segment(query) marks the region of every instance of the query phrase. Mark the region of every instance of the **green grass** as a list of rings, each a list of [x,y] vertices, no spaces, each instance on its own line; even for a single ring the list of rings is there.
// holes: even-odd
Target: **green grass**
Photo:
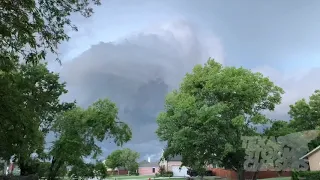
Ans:
[[[181,177],[177,178],[173,177],[169,178],[171,177],[156,177],[151,175],[149,176],[119,176],[115,175],[117,176],[111,176],[106,179],[109,180],[149,180],[147,179],[151,178],[151,180],[186,180],[186,178]],[[215,177],[213,176],[208,176],[204,177],[204,180],[215,180]],[[195,177],[197,178],[192,178],[195,180],[200,180],[200,177]]]
[[[148,175],[134,176],[119,175],[121,176],[117,175],[114,175],[116,176],[110,176],[106,178],[109,180],[116,180],[114,179],[119,180],[128,180],[139,179],[143,179],[148,180],[150,178],[152,179],[156,177],[152,175]]]
[[[120,179],[118,180],[122,179],[120,180],[129,179],[141,179],[148,178],[146,179],[151,178],[156,177],[152,175],[146,176],[140,175],[142,176],[134,176],[120,175],[114,175],[116,176],[111,176],[107,178],[110,179],[108,178],[113,179]]]
[[[111,176],[106,179],[109,180],[141,180],[149,180],[147,179],[151,178],[151,180],[184,180],[187,178],[167,178],[163,177],[161,178],[150,175],[148,176],[128,176],[120,175],[122,176],[114,175],[116,176]],[[261,179],[262,180],[291,180],[291,177],[279,177],[277,178]],[[214,177],[204,177],[204,180],[214,180]],[[195,180],[197,180],[200,178],[195,178]]]
[[[275,178],[261,179],[262,180],[291,180],[291,177],[277,177],[279,178]]]

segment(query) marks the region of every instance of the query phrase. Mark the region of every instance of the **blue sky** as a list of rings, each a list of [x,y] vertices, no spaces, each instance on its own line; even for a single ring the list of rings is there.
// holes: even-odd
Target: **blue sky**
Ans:
[[[79,32],[70,32],[71,40],[61,45],[60,49],[63,61],[63,67],[51,62],[50,66],[61,72],[62,79],[66,81],[70,92],[63,100],[71,100],[76,99],[79,104],[85,106],[100,98],[109,98],[117,103],[120,109],[133,109],[142,117],[120,116],[133,127],[134,139],[127,145],[140,152],[142,157],[151,156],[157,158],[163,146],[154,134],[156,128],[155,115],[161,109],[164,93],[151,94],[148,103],[136,98],[138,93],[145,94],[156,91],[149,82],[153,77],[160,76],[171,89],[177,86],[186,72],[190,71],[195,64],[204,63],[210,55],[225,65],[234,66],[242,66],[262,73],[267,76],[286,91],[283,97],[282,104],[269,116],[276,119],[288,119],[288,113],[289,106],[299,99],[309,97],[315,89],[320,89],[320,82],[317,78],[320,74],[320,34],[320,0],[267,0],[263,1],[251,0],[204,0],[198,1],[182,0],[108,0],[99,7],[95,8],[95,13],[89,20],[76,15],[72,17],[73,21],[79,28]],[[116,147],[103,146],[106,155]],[[139,92],[139,86],[145,87],[145,91]],[[144,107],[146,112],[142,112],[137,107]]]

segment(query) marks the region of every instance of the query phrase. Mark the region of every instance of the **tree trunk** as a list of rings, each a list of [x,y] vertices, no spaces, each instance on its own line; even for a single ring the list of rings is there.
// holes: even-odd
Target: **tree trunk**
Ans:
[[[29,176],[28,169],[25,165],[24,163],[19,163],[19,165],[21,176],[28,176],[28,174]]]
[[[53,158],[49,171],[48,180],[55,180],[58,172],[63,163],[55,158],[53,156]]]
[[[48,180],[52,180],[54,179],[53,175],[54,176],[53,172],[55,163],[56,163],[56,161],[55,157],[53,157],[49,170],[48,176]]]
[[[277,172],[278,173],[278,177],[281,177],[283,172],[282,170]]]
[[[23,158],[20,157],[18,161],[19,166],[20,170],[21,176],[26,176],[30,173],[28,173],[28,168]]]
[[[238,180],[245,180],[245,171],[243,169],[239,169],[237,170]]]
[[[257,180],[257,177],[258,171],[255,171],[253,175],[252,180]]]

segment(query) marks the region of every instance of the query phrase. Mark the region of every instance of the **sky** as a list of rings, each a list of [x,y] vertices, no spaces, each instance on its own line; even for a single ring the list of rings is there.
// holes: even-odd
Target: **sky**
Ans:
[[[302,98],[308,98],[315,90],[320,88],[320,81],[317,77],[320,73],[320,34],[320,19],[318,13],[320,9],[320,0],[309,0],[307,4],[300,0],[270,0],[266,1],[246,0],[203,0],[199,1],[183,0],[111,0],[103,1],[101,6],[94,8],[95,14],[87,19],[77,15],[72,16],[73,23],[79,27],[79,32],[69,32],[71,40],[62,44],[59,48],[62,65],[49,59],[49,66],[52,70],[60,72],[62,80],[67,82],[68,94],[61,98],[65,101],[70,101],[76,99],[80,106],[85,107],[100,98],[109,98],[119,106],[119,117],[130,125],[133,131],[133,139],[125,145],[141,153],[141,159],[145,160],[150,156],[152,161],[158,161],[164,144],[160,142],[154,132],[157,128],[156,119],[157,114],[162,110],[166,93],[177,87],[186,73],[192,70],[193,65],[205,63],[210,56],[225,66],[244,67],[256,72],[261,72],[285,90],[282,102],[275,111],[269,114],[271,118],[288,120],[289,105]],[[101,157],[105,157],[117,147],[107,141],[100,144],[104,152]],[[162,82],[155,81],[158,77]]]

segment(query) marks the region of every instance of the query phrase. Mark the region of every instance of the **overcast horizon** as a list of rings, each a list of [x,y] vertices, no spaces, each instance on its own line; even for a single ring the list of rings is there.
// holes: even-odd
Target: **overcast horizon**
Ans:
[[[85,107],[100,98],[108,98],[115,102],[119,108],[119,117],[133,128],[133,139],[124,146],[135,150],[141,154],[141,160],[146,160],[148,156],[153,161],[158,161],[164,144],[159,142],[155,132],[157,127],[156,116],[163,108],[165,95],[170,91],[178,86],[185,74],[193,69],[193,65],[205,63],[211,57],[226,66],[244,67],[263,74],[285,90],[281,105],[277,106],[275,111],[267,115],[273,119],[288,120],[289,105],[302,98],[308,98],[316,89],[320,89],[320,80],[316,78],[320,73],[319,51],[320,47],[320,23],[316,13],[320,11],[320,1],[311,0],[307,3],[297,0],[290,0],[278,1],[274,0],[264,1],[245,0],[241,1],[231,0],[205,0],[199,1],[177,0],[173,1],[165,0],[160,1],[152,0],[109,0],[94,9],[95,13],[91,18],[86,19],[79,16],[72,17],[73,21],[78,27],[79,31],[70,33],[71,41],[62,44],[59,48],[62,66],[53,61],[53,57],[48,59],[50,69],[60,73],[62,81],[66,81],[69,92],[62,100],[69,101],[77,100],[80,106]],[[101,144],[104,157],[117,148],[113,143],[105,142]]]

